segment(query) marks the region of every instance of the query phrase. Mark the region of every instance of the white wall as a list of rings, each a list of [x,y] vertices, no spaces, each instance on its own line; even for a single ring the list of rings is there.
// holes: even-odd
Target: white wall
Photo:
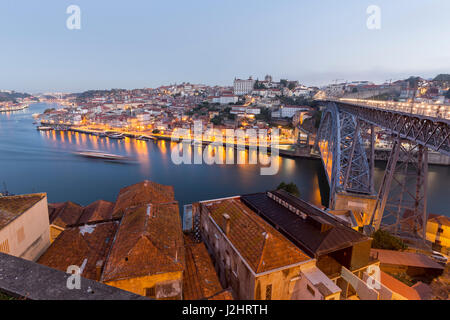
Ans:
[[[35,261],[41,256],[50,245],[50,235],[49,220],[47,202],[47,198],[46,196],[32,207],[2,229],[0,231],[0,244],[7,240],[9,244],[9,254],[18,257],[28,260]]]

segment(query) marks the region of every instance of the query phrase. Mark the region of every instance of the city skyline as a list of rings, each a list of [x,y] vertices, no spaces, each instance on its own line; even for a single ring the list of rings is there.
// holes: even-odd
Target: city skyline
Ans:
[[[331,1],[323,1],[319,4],[294,1],[273,1],[262,3],[248,0],[244,5],[234,1],[215,3],[204,1],[189,3],[178,1],[159,3],[128,2],[126,7],[117,3],[77,1],[61,1],[57,3],[25,3],[21,6],[0,3],[0,26],[3,49],[0,53],[4,77],[0,80],[0,88],[32,93],[53,91],[76,92],[93,89],[157,87],[164,84],[185,82],[224,85],[231,85],[234,77],[245,78],[251,76],[261,79],[268,73],[276,79],[283,78],[297,80],[307,85],[323,85],[336,80],[367,80],[380,83],[390,79],[398,80],[412,76],[433,77],[450,69],[450,60],[445,52],[450,52],[450,43],[444,41],[450,23],[446,16],[450,3],[437,0],[433,1],[397,1],[393,3],[386,1],[353,1],[344,8]],[[65,10],[73,3],[81,8],[81,30],[68,30],[65,24],[69,16]],[[366,10],[371,5],[378,5],[381,10],[381,29],[369,30],[366,24],[369,15]]]

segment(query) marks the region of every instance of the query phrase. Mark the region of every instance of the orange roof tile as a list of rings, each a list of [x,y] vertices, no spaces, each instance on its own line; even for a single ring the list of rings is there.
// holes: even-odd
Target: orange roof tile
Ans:
[[[405,252],[389,250],[379,249],[371,249],[371,255],[380,261],[381,265],[385,264],[392,265],[398,265],[416,267],[422,268],[439,269],[444,269],[444,266],[440,265],[424,254],[411,252]]]
[[[221,301],[228,300],[234,300],[234,299],[230,290],[225,290],[209,298],[208,300],[223,300]]]
[[[242,203],[238,198],[207,203],[205,204],[215,222],[218,226],[222,226],[223,214],[227,213],[230,217],[230,233],[227,237],[248,263],[255,273],[260,273],[306,261],[312,259],[303,252],[283,236],[249,208]]]
[[[100,261],[106,262],[106,256],[113,242],[114,236],[118,227],[119,222],[107,222],[91,225],[86,225],[78,227],[69,228],[63,231],[44,254],[39,258],[38,263],[66,272],[69,266],[75,265],[83,269],[81,275],[86,278],[97,280],[96,264]]]
[[[407,299],[410,300],[421,300],[421,298],[417,291],[411,287],[410,287],[398,280],[393,277],[382,271],[381,270],[380,277],[381,283],[392,291],[401,295]]]
[[[79,205],[69,201],[62,204],[49,205],[50,217],[50,224],[52,224],[64,228],[70,225],[76,224],[81,215],[83,211],[83,207]]]
[[[4,227],[19,216],[21,215],[32,207],[46,196],[45,194],[28,194],[30,195],[10,196],[0,197],[0,229]]]
[[[102,200],[99,200],[85,207],[84,208],[82,214],[79,219],[77,223],[80,224],[84,224],[88,223],[101,221],[108,220],[112,219],[112,212],[114,205],[114,203]]]
[[[220,283],[213,264],[204,243],[197,243],[192,240],[190,236],[185,236],[185,250],[186,266],[183,278],[183,300],[198,300],[211,297],[223,291],[223,289]]]
[[[175,201],[173,186],[165,186],[149,181],[143,181],[143,182],[121,189],[117,198],[113,211],[113,218],[119,218],[124,214],[125,210],[150,203],[156,204],[159,203],[166,203]]]
[[[450,226],[450,218],[442,215],[438,215],[440,216],[436,216],[429,219],[429,220],[427,221],[432,222],[439,224],[437,225]]]
[[[104,282],[150,275],[158,273],[182,271],[184,268],[184,257],[183,238],[178,203],[173,202],[165,204],[151,204],[139,207],[126,211],[123,217],[106,264],[102,278]]]

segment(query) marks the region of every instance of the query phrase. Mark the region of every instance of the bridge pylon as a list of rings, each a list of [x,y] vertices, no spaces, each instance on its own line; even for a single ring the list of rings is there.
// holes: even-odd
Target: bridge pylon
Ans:
[[[329,102],[322,115],[322,119],[316,139],[316,147],[320,153],[330,187],[329,208],[333,210],[350,210],[361,215],[361,219],[366,223],[374,209],[376,198],[373,179],[374,171],[374,147],[375,139],[374,126],[359,119],[353,114],[340,110],[336,103]]]
[[[393,234],[413,240],[426,240],[427,208],[427,185],[428,163],[428,148],[413,142],[396,137],[393,146],[386,168],[382,183],[381,184],[376,203],[371,220],[371,224],[375,230],[382,229],[386,230]]]

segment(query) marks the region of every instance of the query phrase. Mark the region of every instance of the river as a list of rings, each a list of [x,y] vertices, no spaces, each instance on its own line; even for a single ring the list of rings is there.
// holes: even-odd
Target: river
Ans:
[[[171,150],[175,144],[168,141],[154,141],[146,142],[133,139],[113,140],[74,132],[38,132],[33,124],[32,114],[41,112],[52,106],[41,103],[32,105],[29,109],[8,113],[0,113],[0,191],[5,183],[9,192],[16,194],[43,192],[47,193],[49,202],[63,202],[69,200],[82,205],[86,205],[99,199],[114,201],[120,189],[146,179],[162,184],[174,186],[176,199],[183,205],[197,201],[265,191],[276,188],[281,182],[294,182],[298,187],[302,198],[316,204],[322,204],[322,198],[328,199],[328,190],[326,178],[320,160],[279,158],[279,173],[272,176],[261,176],[259,165],[208,165],[204,163],[197,165],[174,164],[171,159]],[[450,166],[430,166],[428,178],[428,204],[429,212],[450,216],[449,208],[450,200]],[[81,150],[95,150],[128,156],[136,160],[130,163],[117,163],[79,157],[73,153]],[[384,163],[377,163],[375,175],[377,187],[382,178]],[[246,151],[246,157],[256,156]]]

